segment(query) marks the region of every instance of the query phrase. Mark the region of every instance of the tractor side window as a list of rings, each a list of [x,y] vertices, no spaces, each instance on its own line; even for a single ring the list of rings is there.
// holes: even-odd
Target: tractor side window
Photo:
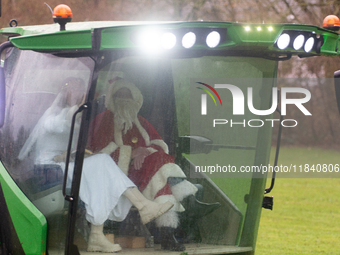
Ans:
[[[6,107],[5,124],[0,131],[1,143],[0,156],[4,166],[13,179],[26,196],[47,219],[49,235],[53,232],[58,238],[51,239],[49,246],[60,249],[60,242],[66,241],[60,236],[65,236],[66,225],[60,223],[65,221],[67,206],[61,191],[63,180],[65,162],[64,153],[67,149],[72,115],[78,106],[83,102],[93,67],[93,60],[86,58],[62,58],[51,55],[29,51],[21,51],[14,48],[7,53],[5,63],[6,85]],[[77,142],[77,134],[75,134],[73,145]],[[79,127],[79,119],[76,123]]]

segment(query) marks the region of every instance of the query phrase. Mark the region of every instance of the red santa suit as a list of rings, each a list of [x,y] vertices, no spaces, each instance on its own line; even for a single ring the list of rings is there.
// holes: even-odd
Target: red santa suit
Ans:
[[[174,163],[174,157],[168,154],[168,147],[154,128],[149,122],[139,115],[133,122],[132,128],[128,130],[125,135],[121,130],[115,130],[113,108],[108,101],[106,106],[111,110],[107,110],[95,117],[90,128],[89,147],[93,152],[101,152],[110,154],[122,171],[136,184],[143,195],[149,199],[161,203],[168,201],[174,203],[174,207],[167,213],[156,219],[156,224],[160,227],[166,226],[176,228],[178,225],[178,217],[176,212],[185,211],[180,202],[184,197],[197,193],[197,189],[194,185],[185,180],[174,186],[170,187],[167,181],[169,177],[179,177],[185,179],[186,177],[181,168]],[[138,101],[141,107],[142,101],[142,97],[140,92],[134,85],[123,80],[117,80],[114,85],[113,88],[106,96],[107,101],[111,99],[115,92],[124,87],[130,90],[134,101]],[[141,169],[136,170],[131,163],[131,158],[132,150],[141,147],[147,148],[151,154],[144,159]]]

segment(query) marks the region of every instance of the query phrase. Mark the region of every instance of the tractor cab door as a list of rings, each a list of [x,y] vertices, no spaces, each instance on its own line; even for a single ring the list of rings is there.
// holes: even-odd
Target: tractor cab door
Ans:
[[[68,58],[56,57],[50,54],[39,53],[31,51],[24,51],[14,48],[9,48],[5,57],[6,107],[5,121],[0,133],[1,139],[1,182],[14,226],[25,254],[38,254],[53,250],[63,255],[65,249],[66,231],[68,222],[67,217],[69,209],[68,203],[64,198],[62,190],[64,178],[65,159],[61,159],[57,162],[53,160],[54,156],[61,155],[66,151],[69,138],[67,133],[65,140],[57,139],[58,134],[65,132],[70,133],[71,119],[72,115],[66,119],[58,118],[58,113],[72,97],[83,101],[90,82],[94,63],[92,59],[86,57],[80,58]],[[74,79],[81,83],[79,91],[73,90],[69,82]],[[75,134],[72,144],[72,149],[76,146],[78,138]],[[72,176],[67,182],[66,188],[68,192],[72,182]],[[55,155],[50,154],[54,149]]]
[[[138,116],[155,130],[168,149],[168,153],[183,172],[189,182],[203,186],[203,193],[197,194],[197,198],[205,202],[221,202],[221,207],[212,213],[198,220],[187,219],[185,212],[180,212],[180,225],[177,235],[178,239],[185,242],[188,250],[197,248],[197,243],[208,246],[212,254],[219,252],[221,248],[226,252],[237,252],[252,251],[255,244],[257,228],[253,228],[260,215],[266,178],[250,171],[240,172],[243,166],[249,169],[255,165],[268,164],[271,140],[272,122],[265,120],[272,118],[272,112],[264,116],[257,116],[246,107],[242,116],[233,116],[233,95],[229,90],[217,89],[224,107],[219,104],[219,99],[209,90],[217,102],[208,96],[207,104],[208,114],[204,116],[201,113],[201,96],[208,93],[198,87],[208,89],[203,83],[213,87],[217,84],[231,84],[238,87],[247,100],[248,86],[253,90],[253,107],[259,110],[276,109],[276,105],[272,106],[272,98],[275,85],[277,62],[260,58],[217,56],[192,56],[188,58],[178,58],[140,55],[134,56],[112,54],[106,51],[101,58],[105,60],[99,72],[93,104],[89,132],[88,147],[98,151],[106,147],[110,142],[114,142],[117,149],[117,135],[113,119],[118,108],[114,103],[115,97],[113,93],[126,84],[133,84],[132,95],[138,90],[143,98]],[[156,243],[155,249],[160,238],[157,226],[154,222],[148,225],[148,232],[143,228],[134,228],[139,222],[128,218],[121,222],[106,222],[104,232],[114,235],[118,243],[121,236],[144,236],[147,244],[148,237],[153,236]],[[122,161],[120,157],[128,155],[128,166],[122,169],[130,178],[134,178],[132,160],[129,153],[123,154],[120,147],[120,154],[109,152],[119,166]],[[123,138],[124,145],[137,146]],[[144,184],[137,181],[137,185],[143,192]],[[195,208],[184,208],[188,213]],[[159,146],[156,150],[164,150]],[[100,122],[107,124],[100,126]],[[127,244],[122,240],[122,245]],[[138,217],[135,212],[134,217]]]

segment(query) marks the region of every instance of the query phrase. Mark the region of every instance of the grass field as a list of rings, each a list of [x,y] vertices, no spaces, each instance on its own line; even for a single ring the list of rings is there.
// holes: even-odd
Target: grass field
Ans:
[[[263,209],[261,219],[257,242],[256,255],[276,254],[280,255],[293,254],[340,254],[340,173],[338,178],[277,178],[275,184],[274,190],[269,194],[274,197],[274,204],[273,211]],[[280,153],[279,164],[287,165],[294,164],[340,164],[340,152],[326,150],[315,148],[281,148]]]

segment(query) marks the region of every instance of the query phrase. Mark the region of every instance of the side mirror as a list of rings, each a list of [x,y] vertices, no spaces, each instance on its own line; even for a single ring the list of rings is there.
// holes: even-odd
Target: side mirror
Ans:
[[[210,139],[200,136],[182,136],[178,138],[179,143],[178,148],[181,153],[189,154],[208,153],[212,150],[212,142]]]
[[[4,69],[1,65],[0,67],[0,128],[4,125],[5,113],[5,96],[6,92],[5,88],[6,88],[5,82],[5,78]]]
[[[338,109],[340,114],[340,70],[339,70],[335,72],[334,73],[334,80],[335,92],[337,103]]]

